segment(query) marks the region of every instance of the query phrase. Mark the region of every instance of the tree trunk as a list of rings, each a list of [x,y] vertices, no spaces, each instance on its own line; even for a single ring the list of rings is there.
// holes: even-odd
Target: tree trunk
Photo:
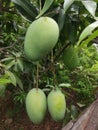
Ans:
[[[78,117],[79,118],[74,121],[71,120],[64,128],[61,129],[64,130],[98,130],[98,99],[95,101],[85,110],[84,111],[84,112]]]

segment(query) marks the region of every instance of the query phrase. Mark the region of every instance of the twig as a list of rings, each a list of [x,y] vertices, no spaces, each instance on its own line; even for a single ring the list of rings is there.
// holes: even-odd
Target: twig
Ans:
[[[39,63],[37,61],[37,65],[36,74],[36,90],[38,90],[38,86],[39,76]]]
[[[5,47],[0,48],[0,51],[5,51],[3,50],[9,49],[13,47],[14,47],[14,46],[17,42],[17,41],[12,44],[12,45]]]
[[[65,49],[66,48],[71,44],[69,43],[68,43],[64,45],[59,52],[60,53],[56,53],[58,54],[54,57],[54,60],[57,60],[63,52]]]

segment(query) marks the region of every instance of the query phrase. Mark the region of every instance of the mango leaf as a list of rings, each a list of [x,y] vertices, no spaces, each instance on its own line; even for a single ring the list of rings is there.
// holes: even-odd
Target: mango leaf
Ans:
[[[9,61],[14,59],[14,57],[8,57],[3,59],[0,61],[1,62]]]
[[[6,89],[6,85],[0,85],[0,97],[3,97]]]
[[[98,0],[94,0],[94,1],[98,3]]]
[[[75,105],[71,105],[71,119],[73,119],[73,120],[77,118],[78,114],[78,110],[76,106]]]
[[[92,34],[92,32],[97,26],[98,28],[98,21],[96,21],[86,27],[82,32],[80,35],[79,39],[77,44],[79,45],[81,41],[91,34]]]
[[[46,12],[49,8],[53,2],[55,0],[46,0],[42,9],[39,14],[36,18],[38,18]]]
[[[83,46],[87,46],[89,42],[91,42],[94,38],[98,37],[98,30],[97,30],[93,32],[92,35],[89,36],[88,39],[84,40],[81,45],[80,47],[82,48]]]
[[[0,78],[0,85],[5,85],[9,83],[10,83],[12,82],[8,79]]]
[[[30,2],[29,0],[12,0],[12,1],[16,6],[20,13],[29,20],[32,21],[34,20],[38,13],[36,12],[38,12],[35,6],[31,3]]]
[[[23,84],[21,80],[18,75],[14,74],[14,75],[16,79],[16,81],[21,90],[23,90]]]
[[[62,30],[65,20],[65,12],[62,8],[59,13],[58,22],[59,27],[60,31]]]
[[[63,8],[65,12],[66,12],[68,8],[72,5],[75,0],[64,0]]]
[[[16,77],[13,75],[15,74],[10,71],[6,71],[7,76],[8,75],[11,82],[15,87],[16,85]]]
[[[23,67],[24,68],[22,59],[17,59],[17,63],[19,67],[20,70],[23,71]]]
[[[71,86],[71,84],[67,83],[63,83],[59,84],[59,87],[65,87],[70,88]]]
[[[81,0],[82,3],[92,16],[95,17],[95,13],[97,8],[97,3],[92,0],[87,0],[85,1]]]
[[[6,69],[9,69],[17,63],[15,62],[17,61],[13,60],[11,62],[6,65],[5,64]]]

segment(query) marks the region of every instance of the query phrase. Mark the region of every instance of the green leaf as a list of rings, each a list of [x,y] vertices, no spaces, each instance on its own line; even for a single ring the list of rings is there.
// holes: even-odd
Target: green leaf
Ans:
[[[61,8],[58,19],[58,23],[60,31],[62,30],[65,20],[65,11],[62,9]]]
[[[97,30],[93,32],[92,35],[89,36],[87,40],[86,38],[86,40],[82,42],[80,47],[82,48],[83,46],[87,46],[90,41],[91,41],[98,36],[98,30]]]
[[[5,64],[6,69],[9,69],[16,64],[15,60],[12,61],[6,65]]]
[[[71,86],[71,84],[67,83],[63,83],[59,84],[59,87],[65,87],[70,88]]]
[[[27,0],[12,0],[12,1],[16,6],[18,10],[19,10],[21,14],[31,21],[33,21],[37,15],[37,10],[33,4],[32,4]]]
[[[23,71],[24,66],[23,65],[23,61],[21,59],[17,59],[17,63],[21,71]]]
[[[5,85],[9,83],[10,83],[12,82],[8,79],[0,78],[0,85]]]
[[[3,97],[6,89],[6,86],[4,85],[0,85],[0,96]]]
[[[15,87],[16,85],[16,77],[13,75],[15,74],[10,71],[6,71],[7,76],[8,75],[11,82]]]
[[[18,77],[15,73],[14,75],[16,79],[16,81],[19,86],[22,91],[23,89],[23,84],[20,78],[19,79],[19,75]]]
[[[97,26],[98,28],[98,21],[96,21],[86,27],[82,32],[80,35],[78,42],[78,46],[81,42],[81,41],[91,34],[92,34],[92,32]]]
[[[68,8],[72,5],[75,0],[64,0],[64,2],[63,7],[65,12],[66,12]]]
[[[94,1],[98,3],[98,0],[94,0]]]
[[[95,13],[97,8],[97,3],[92,0],[87,0],[85,1],[81,0],[81,1],[85,7],[93,17],[95,17]]]
[[[38,18],[46,12],[49,8],[53,2],[55,0],[46,0],[42,9],[39,14],[36,18]]]
[[[78,114],[78,110],[76,106],[75,105],[71,105],[71,117],[73,120],[77,118]]]
[[[14,59],[14,57],[8,57],[3,59],[0,61],[1,62],[9,61]]]

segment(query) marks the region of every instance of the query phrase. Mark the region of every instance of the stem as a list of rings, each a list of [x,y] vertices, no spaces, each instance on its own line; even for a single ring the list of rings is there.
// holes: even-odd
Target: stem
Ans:
[[[60,51],[59,49],[59,51],[55,57],[54,59],[57,60],[63,52],[65,49],[66,48],[71,44],[69,43],[65,44],[61,49]]]
[[[40,7],[40,12],[41,10],[41,5],[42,7],[41,1],[42,0],[39,1]]]
[[[55,66],[54,61],[53,50],[51,52],[51,59],[52,67],[51,65],[53,77],[53,84],[56,85],[57,84],[55,71]]]
[[[37,65],[36,74],[36,90],[38,90],[38,86],[39,74],[39,63],[37,61]]]

